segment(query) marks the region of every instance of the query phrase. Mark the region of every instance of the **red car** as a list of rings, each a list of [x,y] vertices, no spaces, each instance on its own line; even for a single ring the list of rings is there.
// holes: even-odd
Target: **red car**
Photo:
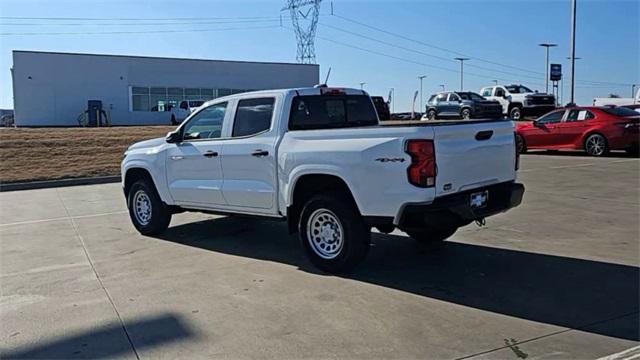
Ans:
[[[568,107],[558,109],[546,114],[535,121],[516,124],[516,141],[519,151],[523,153],[530,149],[546,149],[550,150],[571,149],[583,149],[591,156],[602,156],[610,150],[625,150],[630,153],[638,154],[640,119],[640,113],[624,107]]]

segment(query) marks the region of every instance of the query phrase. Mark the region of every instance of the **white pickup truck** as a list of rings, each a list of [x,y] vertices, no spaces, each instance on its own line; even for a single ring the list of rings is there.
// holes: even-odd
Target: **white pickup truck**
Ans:
[[[418,123],[402,122],[380,125],[371,98],[363,90],[318,87],[311,88],[250,92],[211,100],[201,107],[165,138],[143,141],[129,147],[122,162],[122,182],[132,222],[140,233],[150,235],[161,233],[168,227],[172,214],[186,210],[232,215],[250,215],[286,220],[292,233],[298,232],[301,243],[312,262],[326,272],[348,271],[362,260],[370,247],[370,232],[372,227],[387,233],[399,228],[418,241],[437,242],[448,238],[461,226],[507,210],[520,204],[525,187],[515,182],[518,163],[514,138],[514,124],[508,120],[435,121]]]
[[[513,85],[499,85],[483,87],[480,94],[488,100],[494,100],[499,102],[502,106],[504,115],[516,121],[521,120],[526,116],[533,116],[537,117],[548,113],[556,108],[556,100],[554,95],[548,94],[542,94],[532,90],[523,85],[511,84]]]
[[[171,125],[178,125],[184,120],[193,112],[199,107],[203,105],[204,101],[202,100],[182,100],[177,107],[173,107],[170,109],[171,117]]]

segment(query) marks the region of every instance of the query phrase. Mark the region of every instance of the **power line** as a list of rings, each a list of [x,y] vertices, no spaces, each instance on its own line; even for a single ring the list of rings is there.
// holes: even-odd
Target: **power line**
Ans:
[[[172,22],[141,23],[4,23],[0,22],[0,26],[155,26],[178,25],[198,25],[221,24],[248,23],[273,22],[280,22],[279,16],[272,19],[256,20],[241,20],[207,21]],[[283,17],[282,20],[289,19],[288,17]]]
[[[478,61],[496,65],[543,76],[545,75],[543,73],[522,68],[477,57],[473,57],[467,54],[466,54],[439,46],[427,43],[393,32],[376,27],[362,22],[339,15],[334,13],[333,16],[352,23],[377,31],[428,47],[453,54],[462,56],[471,57],[476,61]],[[596,84],[611,85],[630,86],[630,83],[618,83],[587,80],[575,80],[580,82]],[[518,75],[520,77],[525,77],[534,78],[530,76]],[[490,71],[496,71],[495,69]]]
[[[172,21],[195,20],[215,20],[252,19],[263,19],[280,18],[276,16],[257,16],[245,17],[241,16],[233,17],[186,17],[164,18],[122,18],[92,17],[26,17],[4,16],[0,16],[0,19],[13,20],[34,20],[57,21],[82,20],[83,21],[154,21]]]
[[[171,30],[157,30],[135,31],[118,31],[96,32],[43,32],[15,33],[0,33],[0,36],[31,36],[36,35],[40,36],[59,35],[102,35],[125,34],[141,34],[164,33],[179,33],[202,32],[211,32],[222,31],[241,30],[266,29],[281,28],[278,26],[258,26],[254,27],[244,27],[228,28],[206,29],[193,29]]]

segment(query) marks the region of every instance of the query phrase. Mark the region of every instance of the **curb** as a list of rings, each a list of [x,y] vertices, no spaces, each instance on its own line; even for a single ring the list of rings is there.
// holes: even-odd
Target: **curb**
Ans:
[[[6,183],[0,183],[0,192],[27,190],[49,188],[66,187],[71,186],[115,183],[121,181],[121,177],[119,176],[109,176],[86,178],[74,178],[55,180],[25,182],[4,184]]]

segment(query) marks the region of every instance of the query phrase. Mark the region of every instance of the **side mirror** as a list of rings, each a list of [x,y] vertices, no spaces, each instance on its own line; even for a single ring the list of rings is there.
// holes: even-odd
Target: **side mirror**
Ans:
[[[540,125],[537,120],[534,120],[532,123],[533,126],[536,127],[540,127],[541,123]]]
[[[179,130],[175,130],[175,131],[170,132],[166,135],[165,139],[167,143],[179,143],[181,140],[180,132]]]

